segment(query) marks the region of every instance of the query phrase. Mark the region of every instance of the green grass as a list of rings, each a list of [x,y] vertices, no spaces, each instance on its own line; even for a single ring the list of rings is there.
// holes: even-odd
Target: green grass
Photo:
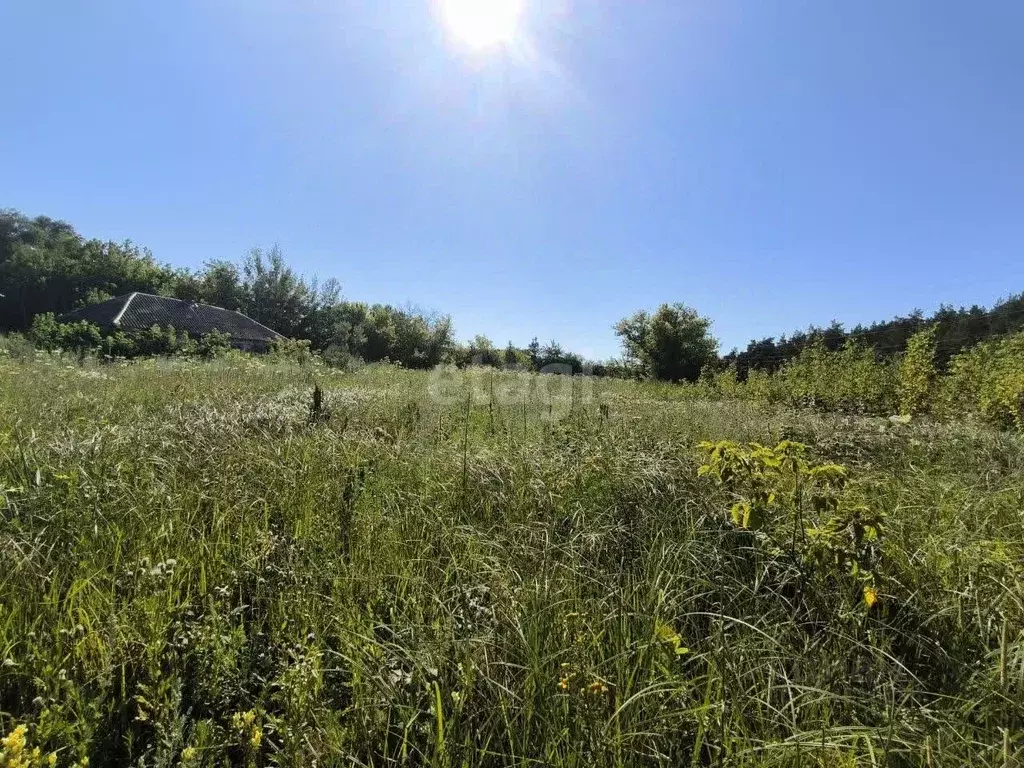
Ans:
[[[1024,693],[1024,439],[972,425],[848,418],[683,397],[671,386],[478,372],[424,373],[375,366],[350,374],[240,360],[203,364],[166,360],[104,367],[43,356],[30,362],[0,361],[0,731],[28,724],[28,741],[67,766],[87,756],[91,765],[474,766],[999,766],[1022,751]],[[697,475],[700,440],[801,440],[818,460],[843,463],[863,503],[888,515],[877,603],[871,610],[841,578],[808,580],[799,566],[729,524],[727,493]],[[311,419],[312,388],[323,386],[325,411]]]

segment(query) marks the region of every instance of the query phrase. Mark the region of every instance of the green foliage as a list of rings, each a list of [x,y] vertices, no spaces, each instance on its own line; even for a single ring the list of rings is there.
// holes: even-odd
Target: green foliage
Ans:
[[[451,373],[468,397],[432,398],[433,374],[373,365],[352,376],[321,368],[312,387],[307,370],[284,361],[227,358],[207,366],[178,360],[83,369],[44,355],[31,364],[0,362],[0,508],[0,564],[7,576],[0,585],[1,735],[24,723],[26,743],[69,764],[88,755],[91,765],[331,765],[339,753],[358,765],[489,765],[521,762],[522,755],[561,765],[665,764],[750,766],[839,765],[998,765],[1017,747],[1001,738],[1024,702],[1018,676],[1024,626],[1018,493],[1024,492],[1017,438],[958,426],[940,429],[916,422],[882,436],[874,420],[846,420],[841,438],[868,446],[871,461],[841,466],[821,455],[839,422],[813,413],[799,417],[805,443],[769,441],[774,413],[735,400],[704,409],[675,399],[689,387],[607,380],[560,425],[547,420],[547,399],[528,395],[551,378],[481,370]],[[482,377],[522,389],[513,406],[475,401],[471,387]],[[710,484],[695,481],[692,456],[674,449],[712,434],[733,438],[707,447]],[[878,509],[890,509],[883,549]],[[743,502],[733,520],[721,513]]]
[[[856,413],[891,413],[896,405],[895,374],[891,362],[876,360],[872,350],[853,343],[848,343],[837,351],[830,351],[822,340],[807,347],[777,373],[782,399],[794,405],[803,405]]]
[[[898,393],[900,413],[904,415],[917,415],[929,412],[932,404],[937,377],[936,362],[936,327],[932,326],[916,333],[907,343],[907,351],[899,362],[898,375]]]
[[[218,357],[226,353],[232,348],[230,334],[214,330],[201,336],[196,345],[194,354],[206,359],[210,359]]]
[[[953,358],[950,363],[949,372],[940,383],[938,411],[947,418],[958,418],[968,414],[974,414],[995,427],[1024,429],[1024,331],[1004,338],[983,342]]]
[[[135,339],[130,335],[120,331],[103,336],[100,346],[100,353],[107,358],[122,358],[129,359],[135,357],[139,354],[139,349]]]
[[[1024,332],[986,341],[952,358],[945,374],[936,367],[936,334],[934,328],[925,328],[909,340],[907,353],[898,361],[876,359],[871,349],[849,343],[833,352],[821,340],[808,346],[774,374],[752,369],[742,382],[734,364],[718,369],[708,367],[700,381],[687,396],[700,398],[749,400],[766,404],[780,404],[857,414],[889,415],[897,411],[906,416],[929,414],[948,421],[974,415],[995,428],[1024,430]]]
[[[307,317],[303,335],[311,341],[313,351],[331,351],[329,358],[347,363],[356,361],[375,362],[389,361],[398,363],[407,368],[430,368],[444,362],[454,347],[451,320],[448,316],[431,315],[410,309],[403,310],[387,305],[368,305],[363,303],[343,301],[319,307]]]
[[[198,340],[191,339],[187,333],[179,333],[172,327],[161,328],[155,325],[141,333],[129,334],[119,331],[104,335],[97,327],[84,321],[72,323],[58,323],[51,312],[35,316],[28,337],[35,347],[51,352],[62,350],[83,353],[95,352],[106,358],[131,358],[139,356],[149,357],[179,355],[187,357],[198,356],[207,359],[219,356],[231,348],[230,334],[213,331]]]
[[[0,211],[0,285],[4,296],[0,300],[0,330],[28,330],[34,315],[50,312],[58,315],[92,301],[134,291],[167,294],[172,292],[180,273],[155,261],[152,254],[128,241],[121,244],[83,239],[69,224],[46,217],[28,218],[14,211]]]
[[[287,264],[279,248],[275,246],[266,252],[256,247],[250,252],[243,265],[249,297],[246,302],[247,314],[259,322],[289,337],[298,335],[306,318],[317,299],[313,288]]]
[[[873,349],[879,359],[897,359],[904,353],[915,334],[927,328],[933,328],[935,336],[935,364],[940,371],[945,369],[952,356],[984,340],[1024,330],[1024,294],[1017,294],[997,303],[989,311],[976,305],[969,308],[944,305],[927,318],[919,311],[887,321],[845,330],[841,324],[834,322],[827,328],[812,327],[777,339],[771,337],[751,341],[743,352],[734,350],[723,359],[725,364],[735,363],[742,381],[753,370],[773,372],[799,355],[807,347],[820,342],[833,352],[851,341]]]
[[[63,337],[61,324],[56,321],[55,315],[51,312],[35,315],[28,333],[28,337],[38,348],[50,351],[60,350]]]
[[[278,338],[271,343],[269,358],[276,361],[286,361],[301,365],[308,365],[314,362],[314,355],[309,340]]]
[[[28,336],[37,347],[49,351],[65,350],[79,352],[93,350],[100,344],[101,336],[99,329],[95,326],[84,321],[80,321],[73,323],[58,323],[52,313],[44,313],[33,318],[33,323],[29,331]]]
[[[17,360],[25,361],[35,357],[36,347],[34,343],[26,336],[21,334],[10,334],[4,335],[0,334],[0,357]]]
[[[807,460],[807,445],[786,440],[772,448],[756,443],[742,445],[726,439],[716,443],[704,442],[699,446],[707,455],[707,462],[699,468],[698,475],[711,477],[729,492],[732,499],[729,516],[733,524],[742,529],[760,532],[765,538],[765,550],[770,553],[784,553],[807,566],[814,566],[810,576],[832,587],[842,586],[856,595],[864,594],[869,609],[874,603],[876,573],[881,560],[882,514],[872,511],[847,490],[848,472],[843,466],[831,463],[815,463]]]
[[[620,321],[615,325],[615,332],[621,338],[626,359],[636,362],[648,375],[658,380],[673,381],[696,381],[704,367],[717,359],[717,342],[710,334],[711,320],[701,316],[694,310],[680,303],[662,305],[652,314],[642,311]]]
[[[12,210],[0,214],[0,330],[28,331],[33,317],[50,313],[56,316],[81,306],[135,291],[174,296],[242,312],[286,336],[309,340],[312,351],[321,352],[331,347],[334,359],[399,362],[409,368],[432,368],[445,360],[453,347],[451,318],[410,309],[342,301],[337,281],[308,280],[288,265],[280,248],[254,249],[238,265],[224,260],[211,260],[199,271],[176,270],[156,262],[150,253],[129,242],[118,244],[83,239],[69,224],[44,217],[30,219]],[[190,342],[158,340],[146,331],[139,343],[141,354],[149,354],[192,353]],[[49,349],[64,348],[55,331],[39,329],[40,344]],[[126,357],[134,352],[119,339],[108,344],[105,353]]]
[[[769,408],[730,396],[705,404],[711,386],[613,380],[588,381],[473,368],[443,372],[451,397],[438,395],[438,373],[374,364],[349,373],[277,360],[229,355],[208,364],[174,358],[96,365],[41,353],[30,361],[0,360],[0,737],[22,725],[25,748],[58,755],[58,765],[272,766],[480,766],[538,764],[568,766],[998,766],[1018,757],[1024,650],[1024,468],[1019,437],[973,424],[883,420]],[[712,436],[717,467],[698,480],[691,446]],[[560,389],[574,405],[552,415],[550,394]],[[780,424],[801,442],[778,443]],[[873,510],[890,510],[883,530]]]

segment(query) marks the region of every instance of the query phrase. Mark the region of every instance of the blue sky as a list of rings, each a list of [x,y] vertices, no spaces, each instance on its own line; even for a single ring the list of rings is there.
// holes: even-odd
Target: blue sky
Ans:
[[[947,1],[529,0],[519,33],[510,46],[477,53],[451,39],[430,0],[181,0],[177,2],[8,0],[0,5],[0,62],[6,74],[0,124],[0,206],[68,219],[86,236],[136,240],[163,261],[196,267],[209,258],[239,258],[252,246],[278,243],[300,271],[339,278],[349,299],[417,304],[452,314],[460,337],[483,332],[499,343],[552,339],[595,358],[618,352],[611,324],[633,310],[680,300],[711,316],[724,348],[835,318],[852,325],[940,304],[986,303],[1024,288],[1024,4],[1019,0]]]

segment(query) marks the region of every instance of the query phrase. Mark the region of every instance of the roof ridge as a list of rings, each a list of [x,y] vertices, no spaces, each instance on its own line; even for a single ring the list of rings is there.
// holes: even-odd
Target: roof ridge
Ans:
[[[250,316],[240,312],[237,310],[228,310],[225,308],[219,308],[233,313],[255,324],[281,338],[285,338],[283,334],[261,323]]]
[[[112,325],[118,326],[122,317],[134,299],[138,294],[138,292],[132,292],[122,308],[112,320]]]
[[[137,291],[132,294],[161,300],[178,302],[225,311],[236,311],[226,309],[226,308],[200,301],[191,299],[185,299],[174,296],[167,296],[149,293],[142,291]]]

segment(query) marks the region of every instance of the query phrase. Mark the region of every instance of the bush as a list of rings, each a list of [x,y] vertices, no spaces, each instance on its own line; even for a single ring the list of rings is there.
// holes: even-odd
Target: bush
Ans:
[[[850,342],[838,351],[829,351],[821,339],[784,365],[778,375],[782,399],[793,405],[809,405],[834,410],[862,413],[891,413],[896,401],[896,384],[893,368],[888,362],[876,360],[872,349]]]
[[[85,321],[80,321],[73,323],[59,323],[53,313],[43,313],[34,317],[29,333],[29,339],[39,348],[49,351],[65,350],[83,352],[95,349],[99,346],[102,337],[98,327]]]
[[[31,340],[22,334],[15,333],[7,335],[0,335],[0,358],[4,357],[22,361],[34,358],[36,349]]]
[[[56,320],[54,313],[48,312],[39,314],[34,317],[28,333],[29,340],[38,348],[48,351],[55,351],[61,348],[61,326]]]
[[[900,413],[904,415],[915,415],[925,413],[931,409],[937,375],[935,363],[937,326],[933,326],[917,333],[909,340],[907,350],[899,364],[898,373],[898,392]]]
[[[325,349],[321,355],[323,362],[330,367],[350,371],[357,369],[363,365],[363,360],[357,356],[353,354],[344,346],[332,344]]]
[[[972,413],[979,416],[986,422],[996,427],[1024,429],[1024,331],[1004,338],[983,342],[951,359],[948,376],[942,380],[937,404],[940,414],[948,419]]]
[[[137,345],[134,339],[120,330],[104,337],[101,342],[100,349],[103,356],[110,358],[131,358],[137,355],[138,351]]]
[[[146,356],[174,355],[180,349],[181,343],[177,333],[173,327],[162,328],[154,324],[151,328],[134,335],[138,355]]]
[[[278,338],[271,342],[269,356],[271,360],[293,362],[303,366],[313,363],[318,359],[311,349],[311,341],[302,339]]]
[[[214,330],[202,336],[195,347],[195,354],[197,354],[205,359],[210,359],[222,356],[231,349],[231,335],[226,333]]]

